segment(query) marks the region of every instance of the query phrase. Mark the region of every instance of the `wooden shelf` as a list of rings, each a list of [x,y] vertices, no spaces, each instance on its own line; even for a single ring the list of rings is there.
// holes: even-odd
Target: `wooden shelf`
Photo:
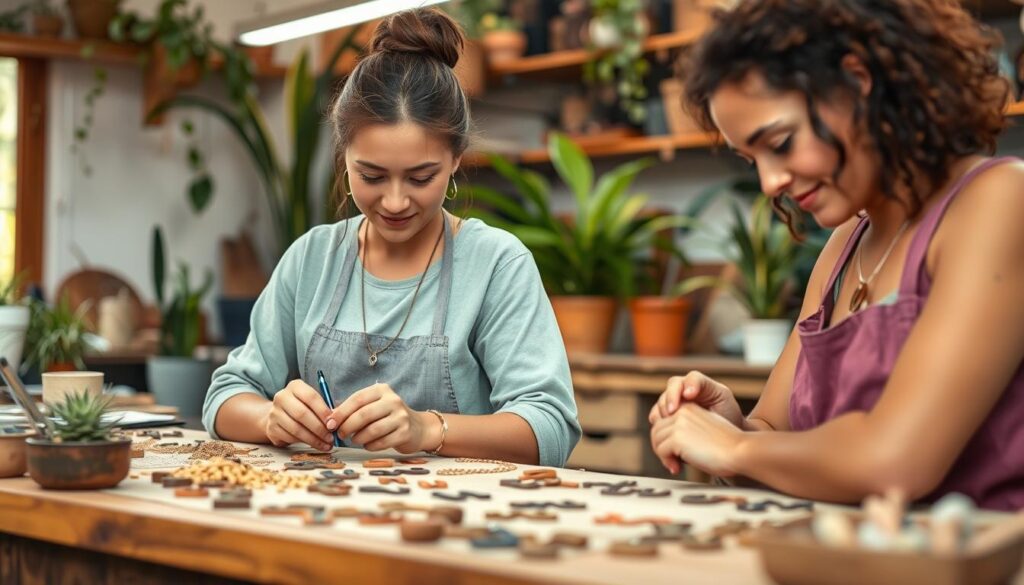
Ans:
[[[500,77],[514,75],[544,77],[564,72],[564,70],[578,68],[593,58],[593,52],[587,49],[575,49],[525,57],[504,63],[490,65],[489,70],[490,77]],[[644,52],[652,52],[687,46],[693,43],[698,37],[688,33],[680,33],[676,32],[650,36],[644,43]]]
[[[126,64],[139,65],[146,48],[136,45],[87,40],[50,38],[19,34],[0,33],[0,56],[20,58],[48,58],[85,60],[111,64]]]
[[[688,134],[657,136],[646,136],[623,139],[612,145],[606,145],[583,147],[584,152],[592,158],[609,157],[650,153],[659,154],[663,160],[670,160],[676,150],[709,148],[719,143],[717,133],[689,133]],[[551,161],[546,148],[524,150],[509,157],[521,164],[539,164]],[[463,158],[463,162],[470,166],[488,166],[488,161],[482,153],[470,152]],[[1012,103],[1005,112],[1008,117],[1024,116],[1024,101]]]

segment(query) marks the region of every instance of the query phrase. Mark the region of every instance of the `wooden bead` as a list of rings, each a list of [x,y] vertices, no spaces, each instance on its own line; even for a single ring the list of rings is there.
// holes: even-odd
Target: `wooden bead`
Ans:
[[[400,525],[400,533],[403,540],[409,542],[433,542],[439,540],[444,533],[445,522],[435,518],[422,521],[403,521]]]

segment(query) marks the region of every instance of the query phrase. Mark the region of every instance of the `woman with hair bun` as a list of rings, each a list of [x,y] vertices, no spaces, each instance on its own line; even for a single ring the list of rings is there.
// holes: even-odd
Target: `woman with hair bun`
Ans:
[[[330,111],[340,189],[361,215],[313,229],[289,247],[253,310],[251,335],[214,374],[204,407],[203,424],[212,435],[234,440],[285,445],[302,442],[326,451],[335,439],[373,451],[392,448],[404,453],[423,451],[450,456],[489,458],[561,467],[580,436],[566,353],[532,255],[516,237],[476,220],[461,221],[442,208],[444,201],[459,196],[455,175],[467,146],[471,125],[467,100],[453,72],[464,41],[458,25],[436,9],[419,9],[390,15],[377,27],[367,55],[357,64]],[[331,409],[317,388],[320,370],[336,408]]]
[[[720,477],[744,477],[799,497],[850,503],[894,488],[914,500],[931,501],[948,492],[964,492],[984,508],[1014,510],[1024,507],[1024,235],[1024,165],[1014,157],[990,158],[1002,128],[1008,90],[992,54],[996,36],[971,18],[957,0],[745,0],[730,12],[717,13],[715,25],[695,50],[687,84],[690,108],[721,133],[728,146],[757,169],[764,193],[792,230],[791,205],[805,209],[820,225],[835,229],[812,274],[797,324],[752,413],[743,417],[729,389],[698,372],[671,379],[651,414],[653,448],[667,468],[677,473],[683,461]]]

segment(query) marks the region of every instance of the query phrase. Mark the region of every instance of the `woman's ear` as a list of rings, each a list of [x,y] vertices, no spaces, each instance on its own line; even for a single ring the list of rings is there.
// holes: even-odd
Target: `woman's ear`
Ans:
[[[866,97],[869,95],[872,88],[872,78],[870,73],[864,63],[858,56],[852,54],[848,54],[842,58],[840,64],[844,71],[856,79],[860,87],[860,97]]]

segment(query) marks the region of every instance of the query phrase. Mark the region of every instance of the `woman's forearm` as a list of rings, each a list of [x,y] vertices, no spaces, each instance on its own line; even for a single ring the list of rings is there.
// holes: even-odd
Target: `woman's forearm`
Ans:
[[[494,459],[526,464],[537,464],[539,460],[539,452],[536,438],[531,427],[523,418],[511,413],[500,413],[488,415],[459,415],[445,413],[444,417],[449,427],[440,454],[449,457],[464,457]],[[434,450],[441,441],[441,422],[433,413],[424,412],[419,414],[424,417],[427,430],[423,443],[423,450]]]
[[[902,489],[912,498],[923,496],[931,489],[930,479],[934,474],[925,473],[900,455],[901,446],[887,442],[870,429],[866,413],[851,413],[839,417],[813,430],[800,432],[756,431],[745,433],[736,449],[735,469],[737,473],[792,495],[816,500],[850,503],[858,502],[868,495],[893,487]]]
[[[217,412],[214,427],[217,435],[226,440],[263,444],[270,443],[265,431],[266,426],[265,422],[266,418],[273,406],[272,402],[261,396],[250,393],[244,393],[232,397],[223,403]]]

